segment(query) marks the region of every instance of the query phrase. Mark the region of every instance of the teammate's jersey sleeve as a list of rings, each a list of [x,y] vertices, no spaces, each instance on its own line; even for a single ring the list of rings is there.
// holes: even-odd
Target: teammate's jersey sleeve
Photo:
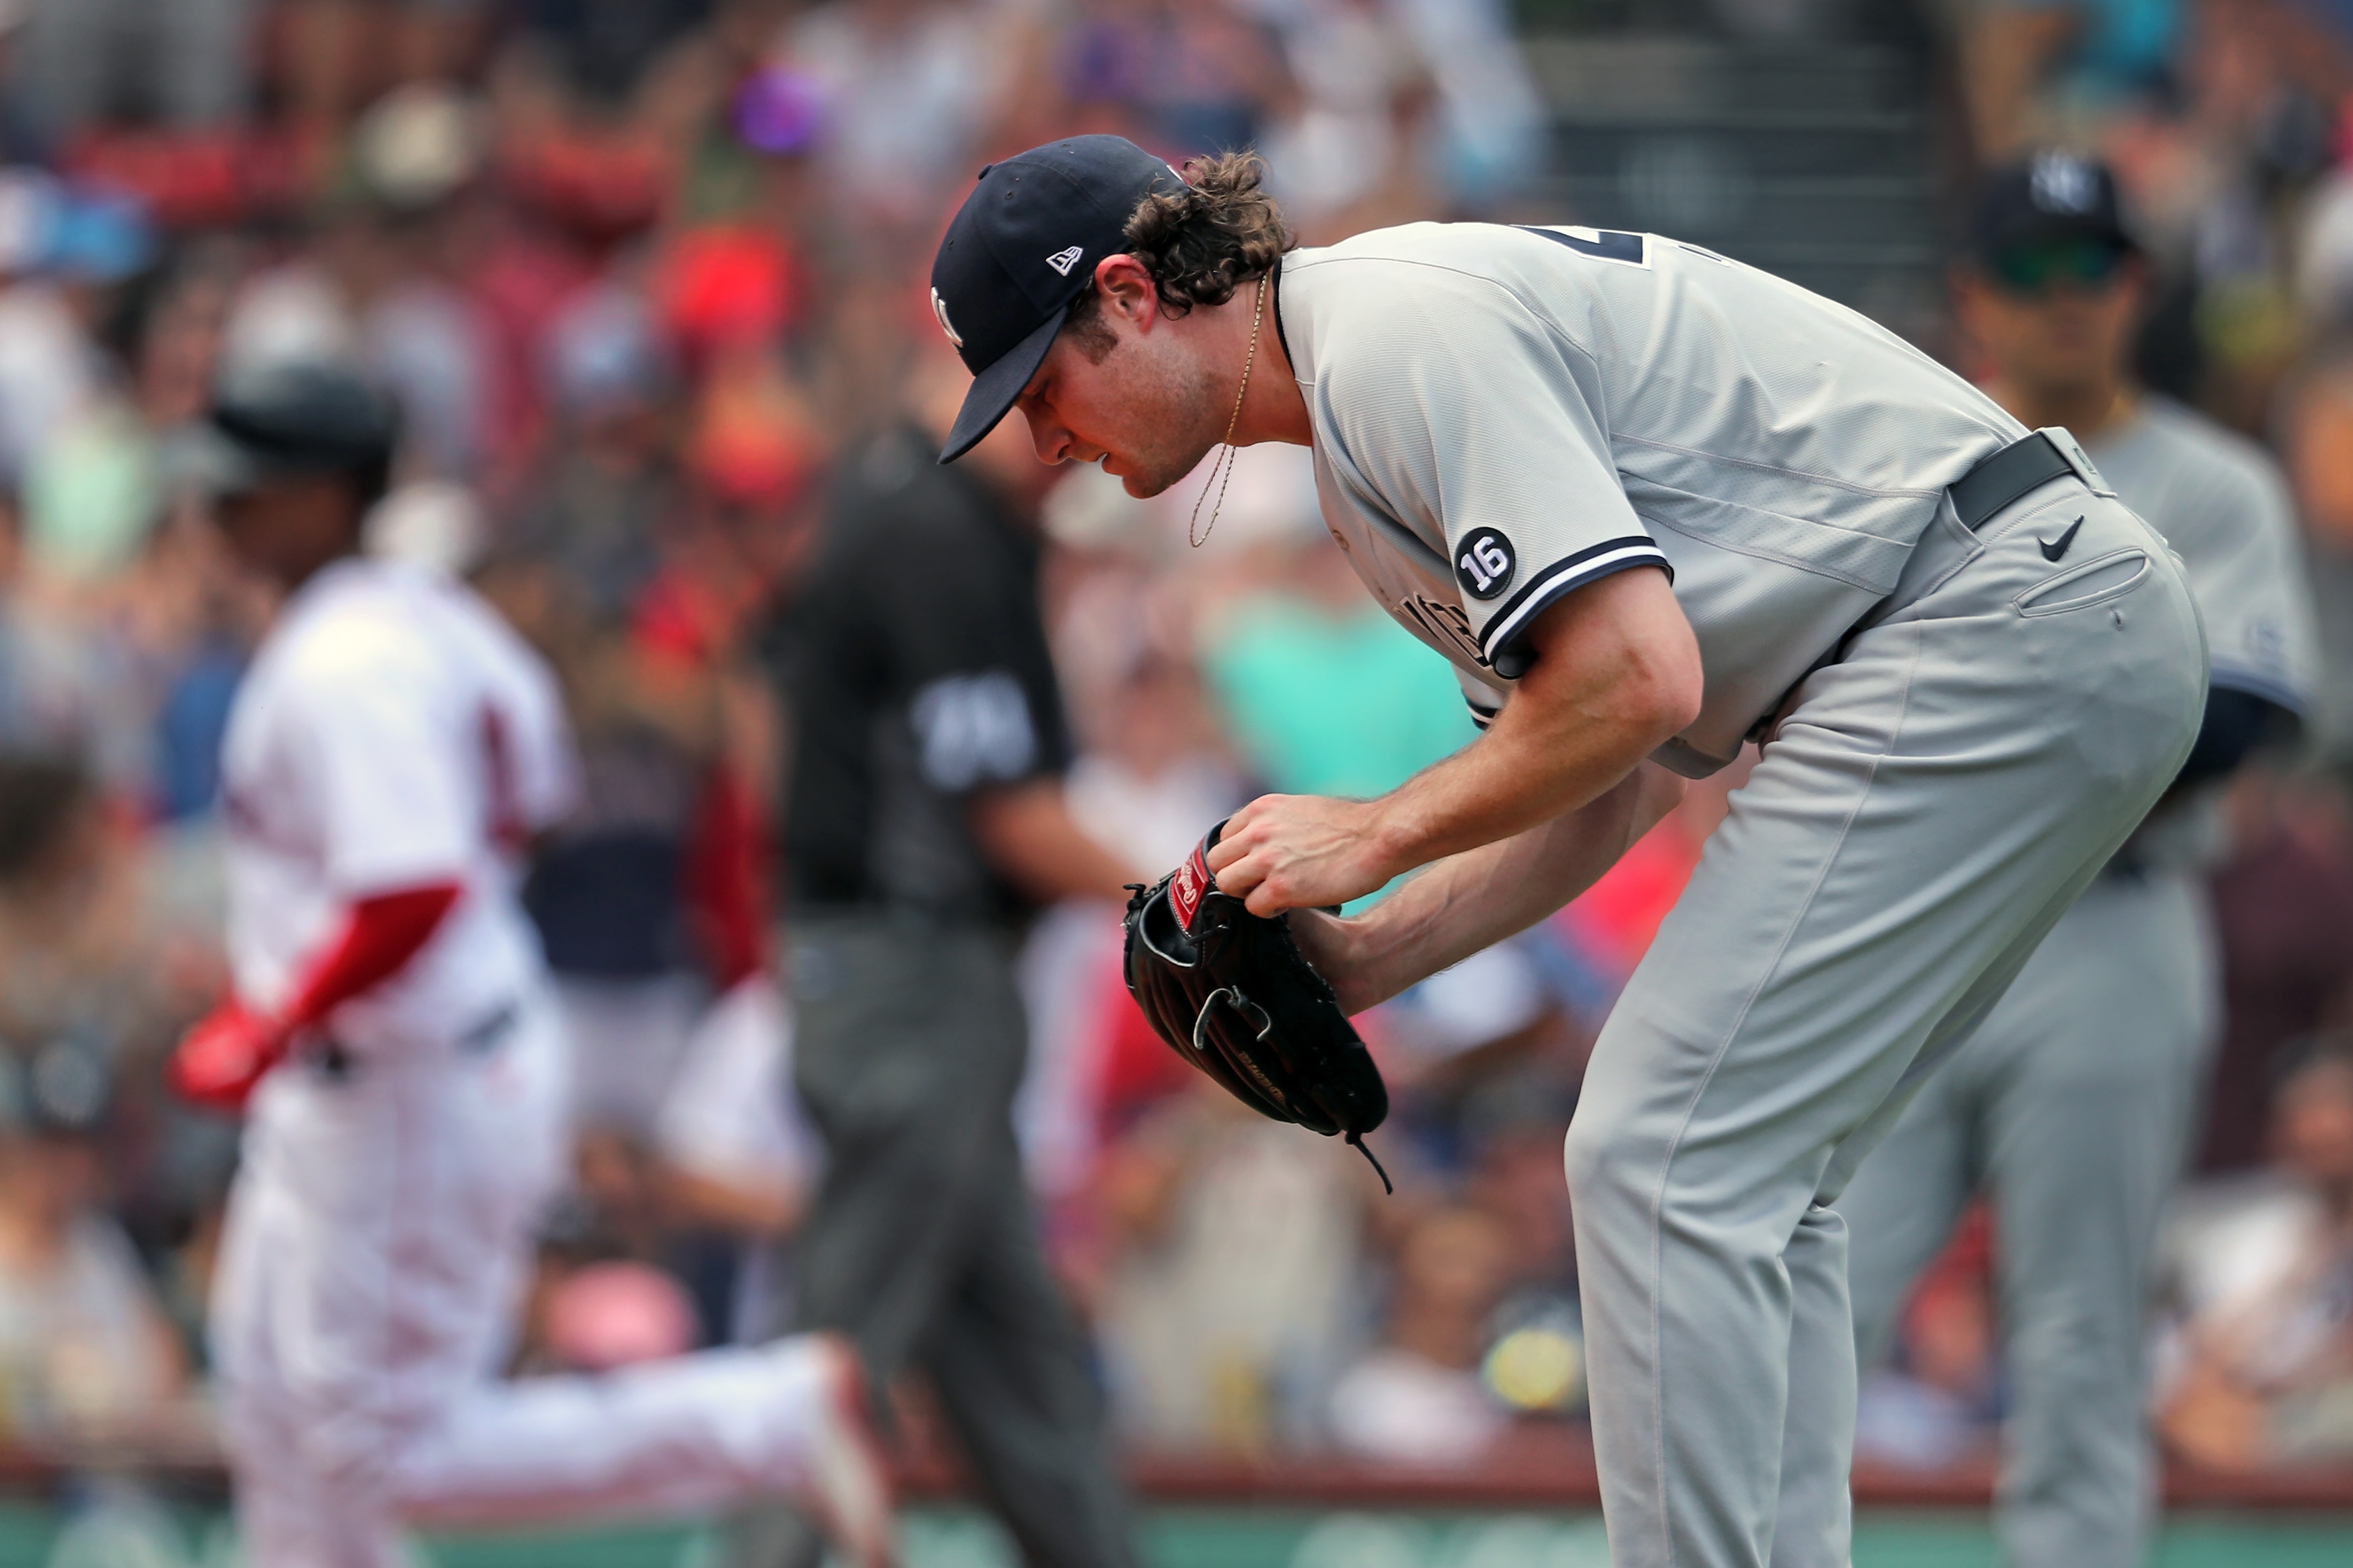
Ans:
[[[2316,660],[2316,632],[2304,585],[2306,577],[2291,500],[2277,469],[2250,464],[2214,476],[2228,490],[2208,512],[2211,524],[2176,542],[2207,629],[2213,686],[2248,693],[2302,714],[2309,708]]]
[[[1348,280],[1349,319],[1322,334],[1315,395],[1332,438],[1331,467],[1375,519],[1419,535],[1422,550],[1440,537],[1482,658],[1510,678],[1525,663],[1521,639],[1544,608],[1577,587],[1630,566],[1667,567],[1667,560],[1637,518],[1616,470],[1600,411],[1600,374],[1588,353],[1553,331],[1506,289],[1491,280],[1430,268],[1382,268],[1374,263]]]
[[[2125,500],[2158,526],[2182,562],[2206,629],[2214,688],[2252,695],[2299,714],[2309,709],[2316,679],[2317,644],[2299,531],[2284,477],[2266,453],[2187,410],[2153,397],[2125,439],[2103,445],[2095,458]]]
[[[290,694],[300,709],[287,716],[301,738],[300,762],[305,792],[314,805],[324,879],[344,901],[438,881],[464,880],[472,866],[481,835],[480,791],[464,766],[480,752],[439,721],[433,686],[437,673],[428,658],[383,628],[361,625],[337,630],[335,648],[311,664]]]

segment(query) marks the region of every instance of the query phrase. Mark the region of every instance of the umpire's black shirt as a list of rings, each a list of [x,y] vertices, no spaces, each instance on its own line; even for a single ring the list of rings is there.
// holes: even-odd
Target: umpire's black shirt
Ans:
[[[986,865],[968,827],[965,803],[974,793],[1065,772],[1071,760],[1068,731],[1039,611],[1038,544],[971,465],[938,466],[925,436],[902,428],[848,455],[815,565],[778,619],[771,647],[793,733],[782,828],[783,888],[796,915],[900,907],[954,920],[1018,921],[1026,902]]]

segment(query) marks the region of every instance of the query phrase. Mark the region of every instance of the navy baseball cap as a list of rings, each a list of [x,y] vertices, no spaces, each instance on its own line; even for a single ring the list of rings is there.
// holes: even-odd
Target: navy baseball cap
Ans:
[[[1092,286],[1093,268],[1103,258],[1124,252],[1126,224],[1147,194],[1185,189],[1185,182],[1169,164],[1120,136],[1096,133],[1054,142],[987,167],[952,222],[936,256],[931,279],[931,303],[943,329],[975,377],[938,460],[952,462],[986,437],[1004,416],[1039,367],[1074,300]]]
[[[2125,223],[2115,174],[2105,163],[2071,152],[2049,151],[1989,172],[1979,185],[1970,236],[1970,248],[1979,259],[1989,263],[2014,248],[2068,240],[2086,240],[2127,252],[2136,247]]]

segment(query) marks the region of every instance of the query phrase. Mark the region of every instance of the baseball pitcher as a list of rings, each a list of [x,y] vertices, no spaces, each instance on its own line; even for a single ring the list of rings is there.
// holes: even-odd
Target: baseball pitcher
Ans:
[[[1459,670],[1486,733],[1379,800],[1263,796],[1233,816],[1203,858],[1217,888],[1261,918],[1287,913],[1303,951],[1353,1013],[1537,920],[1588,885],[1697,777],[1761,739],[1762,758],[1599,1038],[1567,1145],[1599,1459],[1613,1556],[1629,1568],[1845,1568],[1855,1374],[1842,1222],[1830,1205],[1928,1073],[1962,1042],[2179,768],[2198,732],[2206,679],[2204,637],[2178,563],[2062,428],[2030,431],[1984,394],[1863,317],[1704,248],[1651,234],[1474,224],[1409,226],[1296,251],[1246,155],[1194,163],[1189,180],[1118,138],[1090,136],[1038,148],[987,169],[943,240],[933,275],[935,310],[975,376],[947,459],[1018,405],[1045,461],[1100,461],[1140,496],[1175,483],[1218,445],[1282,440],[1312,447],[1325,521],[1370,593]],[[1356,920],[1318,913],[1425,866],[1425,873]]]

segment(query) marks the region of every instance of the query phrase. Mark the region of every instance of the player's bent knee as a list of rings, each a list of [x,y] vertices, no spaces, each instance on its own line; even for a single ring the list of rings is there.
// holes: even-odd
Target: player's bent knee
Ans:
[[[1565,1173],[1573,1202],[1581,1208],[1640,1200],[1638,1173],[1641,1163],[1632,1141],[1605,1117],[1580,1117],[1572,1121],[1564,1144]]]

